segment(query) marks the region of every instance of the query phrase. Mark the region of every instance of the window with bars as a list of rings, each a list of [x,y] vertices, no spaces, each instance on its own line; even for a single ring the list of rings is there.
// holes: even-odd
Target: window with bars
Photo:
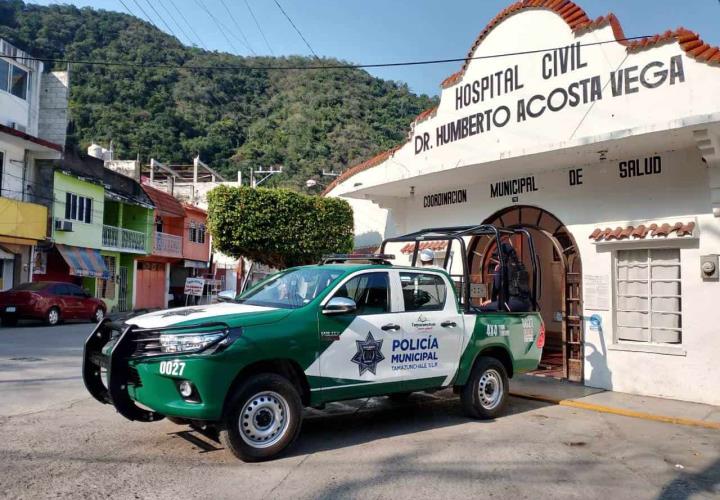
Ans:
[[[191,221],[189,225],[189,233],[188,238],[189,236],[189,241],[193,242],[197,242],[197,230],[196,225],[194,221]]]
[[[206,231],[206,227],[204,224],[200,224],[198,229],[197,236],[197,242],[200,243],[205,243]]]
[[[639,249],[637,250],[617,250],[615,257],[615,331],[616,340],[626,342],[638,342],[658,344],[680,344],[682,339],[682,310],[680,249]]]

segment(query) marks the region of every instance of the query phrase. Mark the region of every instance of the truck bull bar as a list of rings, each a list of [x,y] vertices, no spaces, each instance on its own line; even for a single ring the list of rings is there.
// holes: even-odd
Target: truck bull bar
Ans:
[[[113,405],[118,412],[127,419],[134,421],[149,422],[162,420],[164,415],[138,406],[130,397],[128,391],[128,384],[134,376],[128,362],[136,347],[133,338],[132,326],[123,326],[106,319],[99,323],[86,340],[84,346],[82,374],[85,386],[92,396],[101,403]],[[107,356],[103,352],[103,347],[114,338],[118,338]],[[103,381],[103,370],[106,370],[107,386]]]

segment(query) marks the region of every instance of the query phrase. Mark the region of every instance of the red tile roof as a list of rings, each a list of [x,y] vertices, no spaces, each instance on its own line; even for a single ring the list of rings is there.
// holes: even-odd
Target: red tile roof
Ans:
[[[562,17],[574,33],[580,34],[610,25],[617,41],[626,47],[627,52],[632,53],[666,43],[677,41],[688,56],[701,62],[712,63],[720,63],[720,48],[711,46],[700,39],[698,34],[682,27],[656,35],[634,40],[627,40],[619,21],[613,13],[591,20],[583,9],[573,2],[568,0],[522,0],[511,5],[499,13],[478,36],[469,51],[465,62],[460,70],[447,78],[442,82],[441,87],[446,88],[459,82],[462,78],[471,60],[476,49],[492,30],[509,17],[521,11],[529,9],[542,9],[549,10]]]
[[[55,150],[59,152],[63,152],[63,146],[51,142],[31,135],[13,128],[0,124],[0,132],[8,134],[24,140],[32,142],[42,146],[48,148]]]
[[[418,250],[421,251],[427,249],[435,251],[445,251],[447,247],[447,241],[436,241],[424,241],[420,242]],[[401,253],[405,254],[409,254],[413,252],[415,246],[415,242],[411,242],[402,247]]]
[[[695,222],[678,222],[673,224],[667,223],[654,223],[647,225],[642,224],[637,226],[616,227],[615,229],[609,228],[596,228],[588,237],[596,242],[605,241],[614,241],[644,239],[649,236],[652,239],[662,237],[666,238],[674,232],[679,237],[688,236],[692,236],[695,228]]]
[[[373,254],[377,253],[379,249],[379,245],[372,245],[368,246],[354,247],[352,254]]]
[[[179,201],[169,194],[145,184],[141,184],[143,189],[155,206],[155,208],[159,215],[170,217],[185,217],[185,211],[182,205]]]
[[[552,11],[564,19],[573,32],[580,34],[610,25],[617,41],[626,47],[627,52],[634,53],[666,43],[677,41],[688,56],[700,62],[711,64],[720,64],[720,47],[714,47],[702,41],[698,34],[682,27],[649,37],[628,41],[617,17],[613,13],[591,20],[583,9],[570,0],[521,0],[511,5],[499,13],[476,38],[461,69],[448,77],[441,83],[441,88],[447,88],[461,81],[476,49],[492,30],[508,17],[521,11],[529,9],[544,9]],[[399,145],[391,150],[381,153],[367,161],[349,168],[323,191],[324,196],[340,183],[360,172],[377,165],[389,157],[403,145]],[[417,124],[436,114],[437,106],[421,112],[412,123]]]
[[[345,170],[342,174],[335,178],[325,189],[322,194],[326,194],[339,184],[345,181],[345,180],[358,173],[378,165],[392,156],[402,145],[400,145],[388,150],[380,153],[370,159]]]
[[[185,210],[193,211],[194,212],[207,216],[207,211],[203,209],[200,207],[186,203],[182,204]]]

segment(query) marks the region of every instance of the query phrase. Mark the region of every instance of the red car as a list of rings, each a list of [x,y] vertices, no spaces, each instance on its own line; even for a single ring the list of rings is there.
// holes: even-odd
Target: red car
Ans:
[[[49,325],[55,325],[66,319],[86,319],[97,323],[105,317],[106,307],[103,301],[94,297],[80,287],[71,283],[55,282],[34,282],[21,284],[5,292],[0,292],[0,317],[3,325],[10,326],[16,324],[18,319],[42,319]]]

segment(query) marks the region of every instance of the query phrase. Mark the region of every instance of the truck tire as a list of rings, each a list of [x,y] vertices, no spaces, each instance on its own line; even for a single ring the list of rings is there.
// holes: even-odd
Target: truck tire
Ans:
[[[238,388],[230,398],[225,411],[223,427],[219,434],[220,442],[238,458],[245,462],[256,462],[268,460],[276,457],[288,448],[296,439],[300,431],[302,415],[302,404],[300,396],[292,383],[280,375],[267,373],[253,376]]]
[[[479,419],[492,419],[501,414],[505,406],[509,389],[508,379],[504,365],[494,357],[480,357],[476,361],[468,381],[463,387],[461,393],[461,401],[464,411],[469,417]]]

